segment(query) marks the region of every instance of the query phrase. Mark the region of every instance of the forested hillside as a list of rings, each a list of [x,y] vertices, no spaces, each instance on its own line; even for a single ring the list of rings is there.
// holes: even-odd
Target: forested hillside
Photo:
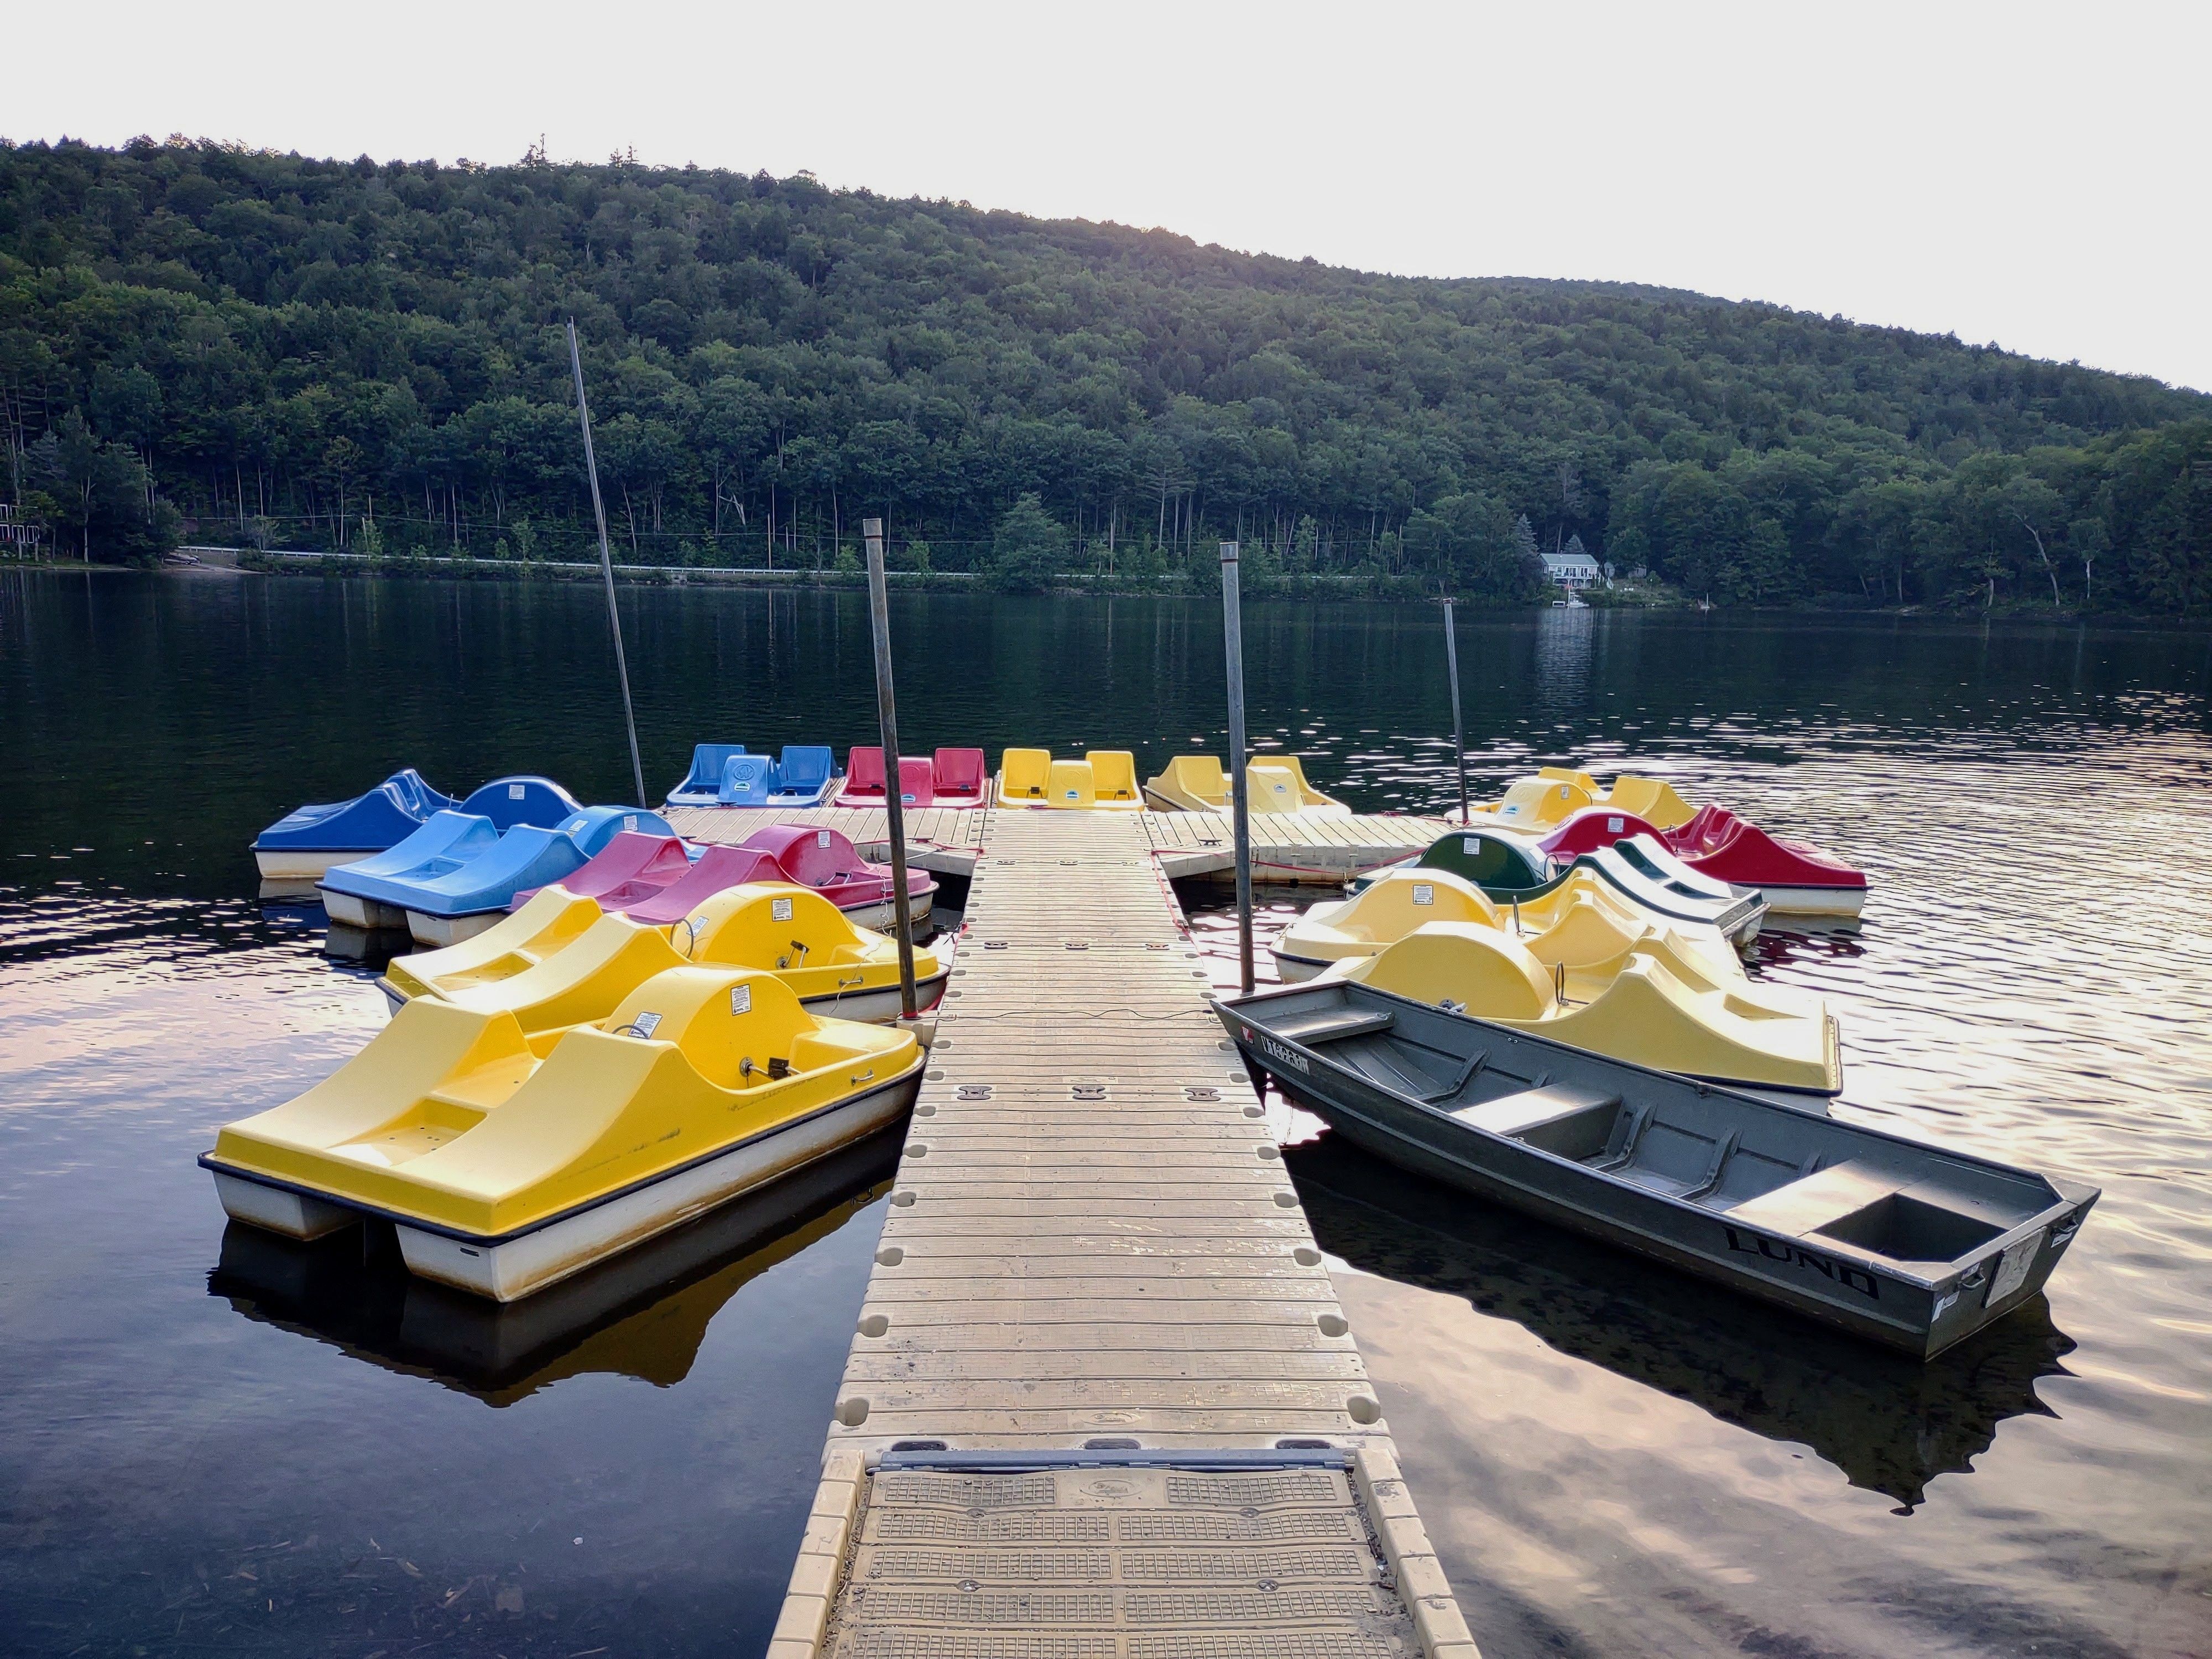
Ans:
[[[904,562],[1032,580],[1047,566],[1170,583],[1208,567],[1212,540],[1237,534],[1267,572],[1394,575],[1504,601],[1534,594],[1533,550],[1571,543],[1727,605],[1840,594],[1873,602],[2033,602],[2166,614],[2212,611],[2212,398],[1923,335],[1621,284],[1397,279],[1196,246],[1180,236],[826,190],[807,177],[529,162],[510,167],[322,161],[199,143],[137,142],[117,152],[69,144],[0,147],[0,392],[11,498],[93,557],[142,556],[171,538],[545,558],[584,553],[588,518],[562,321],[580,326],[614,532],[626,556],[658,562],[848,564],[861,515],[884,514]]]

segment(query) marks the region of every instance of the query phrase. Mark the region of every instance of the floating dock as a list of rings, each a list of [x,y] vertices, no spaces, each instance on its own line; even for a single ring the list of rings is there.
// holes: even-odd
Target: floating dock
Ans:
[[[829,1433],[822,1478],[770,1651],[773,1659],[1480,1659],[1398,1470],[1378,1401],[1250,1082],[1202,996],[1210,981],[1167,881],[1177,858],[1211,859],[1206,814],[919,809],[906,819],[913,860],[972,879],[963,932]],[[1325,842],[1365,867],[1411,848],[1427,821],[1388,819],[1388,842]],[[770,814],[671,813],[683,834],[739,840]],[[830,811],[775,817],[837,827],[863,846],[883,841],[882,812]]]
[[[1337,885],[1358,873],[1419,854],[1454,826],[1445,817],[1299,813],[1251,815],[1253,878],[1258,882]],[[1229,817],[1216,812],[1144,811],[1051,815],[1094,822],[1108,818],[1136,823],[1163,872],[1172,880],[1229,875],[1233,866],[1233,842]],[[882,807],[777,810],[667,809],[664,814],[678,833],[696,842],[736,842],[770,824],[817,824],[838,830],[873,857],[887,844],[886,813]],[[939,874],[972,875],[989,823],[1003,824],[1043,810],[915,806],[905,812],[909,863]]]

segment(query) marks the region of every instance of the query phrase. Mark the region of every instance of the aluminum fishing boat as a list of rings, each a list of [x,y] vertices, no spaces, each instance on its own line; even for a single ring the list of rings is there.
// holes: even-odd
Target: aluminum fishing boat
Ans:
[[[814,1016],[772,975],[683,965],[649,978],[605,1022],[562,1032],[541,1058],[512,1012],[481,1013],[429,995],[410,1001],[352,1061],[295,1100],[226,1127],[202,1158],[231,1218],[296,1238],[317,1237],[373,1217],[391,1222],[410,1271],[494,1301],[516,1301],[900,1121],[911,1106],[925,1060],[913,1032]]]
[[[1216,1012],[1246,1060],[1354,1143],[1406,1169],[1664,1261],[1923,1359],[1962,1340],[2031,1299],[2044,1285],[2100,1191],[1595,1054],[1366,986],[1338,981],[1222,1000]]]

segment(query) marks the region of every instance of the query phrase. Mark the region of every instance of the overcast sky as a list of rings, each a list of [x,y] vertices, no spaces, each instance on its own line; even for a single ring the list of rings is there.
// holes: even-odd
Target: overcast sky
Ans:
[[[1617,278],[1771,301],[2212,389],[2210,4],[1262,4],[757,5],[644,0],[599,7],[393,3],[362,7],[113,2],[15,13],[0,135],[19,141],[72,136],[103,143],[178,132],[313,154],[514,161],[541,133],[555,158],[602,159],[619,147],[649,162],[813,173],[826,184],[1180,230],[1200,240],[1404,274]]]

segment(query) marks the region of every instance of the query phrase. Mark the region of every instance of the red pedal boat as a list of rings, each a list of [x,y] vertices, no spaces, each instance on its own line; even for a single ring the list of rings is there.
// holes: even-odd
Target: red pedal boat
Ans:
[[[1676,827],[1661,830],[1634,812],[1600,805],[1579,808],[1538,842],[1542,849],[1560,864],[1635,835],[1651,835],[1692,871],[1727,883],[1741,895],[1757,890],[1772,912],[1833,917],[1856,917],[1862,911],[1869,885],[1864,872],[1809,845],[1771,835],[1722,807],[1706,804]]]
[[[988,789],[984,750],[978,749],[939,748],[931,757],[901,757],[898,770],[901,801],[903,805],[981,806]],[[884,803],[887,778],[882,748],[855,746],[849,750],[846,782],[837,801],[840,805],[861,807]]]

